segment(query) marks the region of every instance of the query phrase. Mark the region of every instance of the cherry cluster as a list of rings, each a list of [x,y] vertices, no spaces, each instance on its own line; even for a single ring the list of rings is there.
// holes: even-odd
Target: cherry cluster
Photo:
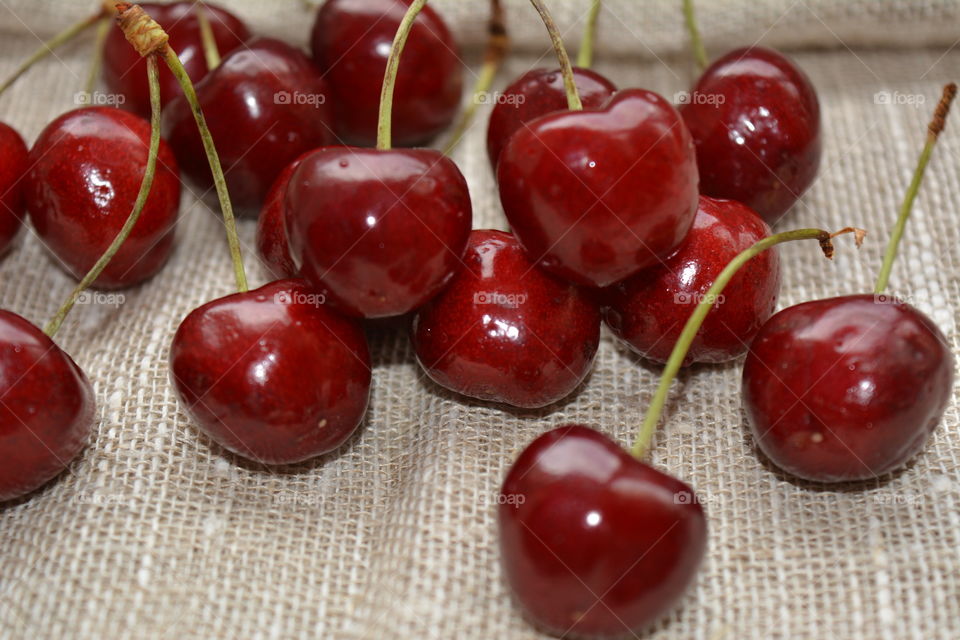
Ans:
[[[905,218],[956,88],[948,88],[934,118],[916,180],[905,203],[875,293],[807,302],[776,312],[782,267],[774,244],[814,238],[829,255],[833,235],[821,230],[770,231],[815,180],[821,158],[821,122],[817,92],[801,69],[777,51],[756,46],[730,52],[708,65],[694,25],[690,31],[704,72],[677,106],[651,90],[618,87],[590,67],[593,33],[588,31],[577,67],[571,64],[543,0],[533,0],[557,51],[560,68],[529,70],[502,91],[490,115],[486,146],[510,232],[473,228],[468,182],[448,155],[425,147],[457,118],[463,86],[458,46],[441,17],[421,0],[327,0],[317,9],[309,55],[280,40],[252,36],[244,22],[221,7],[195,2],[105,5],[87,24],[121,23],[104,36],[102,80],[123,107],[85,106],[50,122],[30,149],[13,129],[0,123],[0,253],[9,249],[25,217],[53,257],[80,284],[44,332],[13,312],[0,311],[0,501],[23,497],[57,476],[81,451],[93,431],[96,399],[87,377],[51,339],[83,288],[116,289],[141,284],[164,268],[174,248],[183,173],[198,190],[218,192],[239,291],[198,307],[183,320],[171,341],[170,376],[182,406],[203,433],[239,456],[272,466],[300,462],[339,448],[365,420],[372,375],[364,322],[381,318],[408,317],[416,359],[432,381],[467,398],[527,409],[550,406],[578,391],[592,370],[603,323],[639,356],[667,366],[635,445],[630,452],[596,429],[570,424],[546,432],[523,450],[503,481],[498,518],[504,571],[519,607],[535,625],[555,634],[611,638],[647,628],[671,608],[692,581],[706,548],[706,516],[693,488],[642,461],[678,368],[745,357],[742,399],[757,445],[780,469],[818,482],[865,480],[896,470],[920,450],[946,408],[953,382],[953,356],[934,323],[911,305],[883,294]],[[257,216],[256,251],[276,281],[248,291],[232,210]],[[503,50],[502,9],[494,0],[491,52]]]

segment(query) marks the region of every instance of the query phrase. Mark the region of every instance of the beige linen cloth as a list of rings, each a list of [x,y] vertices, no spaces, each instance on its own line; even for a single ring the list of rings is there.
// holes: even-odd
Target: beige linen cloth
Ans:
[[[168,379],[167,352],[176,325],[195,306],[231,292],[231,268],[219,218],[189,192],[182,209],[178,252],[153,281],[125,293],[123,305],[79,305],[57,338],[87,372],[96,388],[99,417],[91,444],[62,477],[26,501],[0,507],[0,638],[539,638],[511,606],[498,564],[494,501],[506,468],[526,443],[553,426],[572,421],[594,425],[627,445],[639,424],[659,375],[604,335],[595,371],[576,396],[548,410],[522,413],[465,401],[423,379],[403,331],[381,330],[371,337],[376,371],[369,420],[343,449],[306,465],[272,470],[241,462],[200,436],[180,409]],[[788,479],[757,457],[739,403],[740,362],[686,371],[674,385],[650,461],[694,486],[709,512],[710,534],[705,564],[685,600],[646,637],[711,639],[955,639],[960,637],[960,428],[954,403],[926,448],[902,473],[858,487],[818,487]],[[823,108],[824,156],[819,180],[781,226],[865,227],[872,232],[861,252],[841,238],[835,262],[825,261],[814,243],[784,246],[783,306],[818,297],[869,291],[941,85],[960,76],[960,3],[956,0],[699,0],[699,15],[711,54],[758,41],[787,49],[815,82]],[[894,271],[892,289],[932,316],[957,349],[960,113],[937,149]],[[622,86],[644,86],[672,98],[694,79],[678,0],[609,0],[602,15],[596,67]],[[13,123],[30,142],[55,115],[72,108],[87,69],[90,36],[38,67],[0,100],[0,119]],[[0,305],[42,324],[72,287],[29,232],[20,247],[0,263]],[[96,5],[94,1],[0,0],[0,76],[6,76],[37,44]],[[471,186],[477,227],[505,226],[483,145],[489,106],[454,155]],[[223,0],[257,31],[306,45],[311,19],[298,0]],[[525,0],[507,1],[515,48],[497,87],[534,65],[555,65],[545,34]],[[482,45],[487,1],[434,0],[464,44],[464,60],[475,71]],[[571,49],[575,50],[588,0],[550,0]],[[253,283],[266,281],[253,255],[253,221],[240,225]]]

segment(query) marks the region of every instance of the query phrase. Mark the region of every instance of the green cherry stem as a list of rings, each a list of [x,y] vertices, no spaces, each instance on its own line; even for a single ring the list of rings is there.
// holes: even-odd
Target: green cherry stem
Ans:
[[[562,41],[561,33],[552,16],[542,0],[531,0],[532,4],[539,14],[547,30],[558,59],[564,82],[568,103],[568,108],[572,111],[582,110],[583,106],[576,86],[571,63]]]
[[[640,430],[631,450],[633,456],[641,460],[647,452],[660,417],[668,394],[670,385],[678,372],[688,352],[690,346],[708,313],[714,306],[723,290],[741,267],[754,257],[772,247],[785,242],[812,239],[819,241],[821,249],[828,259],[832,258],[834,250],[832,239],[841,234],[854,233],[857,246],[861,244],[866,231],[849,227],[832,234],[822,229],[809,228],[779,233],[763,239],[739,254],[728,263],[699,302],[684,327],[669,358]]]
[[[581,41],[576,64],[580,68],[588,69],[592,67],[593,61],[594,44],[597,28],[599,14],[602,7],[602,0],[591,0],[591,5],[586,24]]]
[[[102,65],[106,40],[114,22],[108,17],[103,17],[100,21],[97,28],[90,67],[88,73],[84,87],[84,91],[88,95],[92,94]]]
[[[879,295],[884,291],[888,283],[894,261],[897,255],[899,244],[901,240],[915,200],[921,186],[926,169],[940,134],[944,129],[951,104],[957,93],[957,84],[951,83],[943,88],[942,96],[929,125],[925,144],[921,153],[910,184],[901,205],[896,223],[890,238],[876,284],[874,292]]]
[[[464,110],[444,150],[444,155],[450,155],[462,139],[473,120],[484,97],[489,91],[509,48],[509,40],[505,24],[505,18],[501,0],[491,0],[491,6],[490,19],[488,25],[488,39],[482,66],[475,85],[471,102]]]
[[[709,59],[699,31],[695,14],[694,0],[683,0],[683,12],[687,30],[690,38],[690,42],[696,62],[701,72],[709,66]]]
[[[399,26],[395,36],[387,62],[380,100],[376,149],[381,150],[390,150],[392,142],[392,108],[396,82],[401,56],[410,32],[416,18],[427,3],[427,0],[414,0],[410,5]]]
[[[195,9],[200,30],[203,49],[206,63],[209,70],[213,70],[220,65],[221,59],[219,50],[209,17],[209,12],[205,4],[202,0],[198,0],[195,5]]]
[[[145,206],[154,182],[160,143],[161,115],[158,63],[156,56],[151,55],[147,57],[151,110],[151,133],[148,158],[140,188],[132,210],[126,221],[111,244],[94,265],[78,284],[44,329],[44,333],[52,338],[58,331],[81,295],[100,275],[109,264],[127,239],[138,221]]]

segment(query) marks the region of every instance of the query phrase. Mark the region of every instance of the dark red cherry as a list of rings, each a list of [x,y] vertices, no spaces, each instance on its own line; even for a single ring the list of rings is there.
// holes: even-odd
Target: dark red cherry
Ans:
[[[326,0],[318,11],[311,38],[313,56],[334,94],[333,108],[338,136],[344,143],[371,147],[376,141],[380,97],[387,61],[394,38],[412,0]],[[412,146],[425,144],[452,123],[461,101],[463,67],[458,47],[444,20],[428,5],[417,16],[404,49],[395,88],[392,118],[393,145]]]
[[[914,307],[887,296],[853,295],[803,303],[778,312],[763,327],[753,342],[743,370],[743,401],[754,437],[762,451],[781,469],[800,478],[826,482],[871,479],[899,468],[920,450],[940,419],[951,396],[954,366],[950,348],[933,322]]]
[[[545,269],[582,285],[608,286],[666,258],[679,245],[691,227],[697,208],[697,171],[692,141],[678,113],[663,97],[649,91],[634,89],[618,92],[603,109],[556,113],[540,117],[512,135],[501,155],[497,171],[501,201],[509,223],[531,258]]]
[[[491,113],[487,133],[487,148],[489,161],[495,171],[501,151],[511,136],[526,123],[546,114],[567,110],[568,104],[562,75],[559,69],[538,68],[528,71],[515,81],[496,97],[496,102]],[[600,108],[616,90],[615,85],[603,76],[593,70],[573,67],[574,79],[584,108]]]
[[[467,396],[527,408],[541,407],[556,402],[571,393],[583,380],[591,369],[599,343],[600,315],[596,303],[575,286],[543,273],[528,259],[514,236],[500,231],[472,231],[461,268],[451,283],[435,298],[424,306],[415,317],[412,332],[414,347],[420,364],[431,378],[440,385]]]
[[[816,91],[803,71],[778,52],[760,46],[732,51],[714,62],[703,74],[680,110],[696,145],[702,193],[709,196],[737,200],[753,208],[772,226],[793,205],[814,181],[820,164],[821,152],[820,110]]]
[[[88,441],[94,421],[95,403],[93,390],[87,378],[75,362],[38,328],[17,314],[0,309],[0,502],[22,496],[40,487],[61,473],[78,454]]]
[[[170,358],[173,383],[181,401],[202,431],[225,448],[253,461],[271,464],[296,463],[336,449],[352,435],[362,420],[368,403],[371,375],[366,337],[359,325],[326,309],[322,295],[299,280],[282,280],[249,292],[236,294],[207,303],[194,311],[182,322],[174,338]]]
[[[25,202],[34,228],[57,262],[78,279],[86,274],[113,241],[131,213],[145,172],[149,150],[150,124],[134,114],[110,107],[92,107],[71,111],[55,119],[40,135],[30,152],[30,167],[24,183]],[[94,284],[97,288],[124,288],[141,282],[158,273],[172,253],[181,192],[176,161],[167,144],[161,140],[155,178],[145,207],[130,236]]]
[[[735,256],[770,234],[768,225],[751,209],[735,201],[713,199],[701,195],[694,224],[680,249],[664,261],[604,291],[605,321],[615,334],[641,356],[660,363],[667,361],[688,319],[720,273]],[[685,359],[683,364],[724,362],[742,355],[760,328],[775,311],[780,285],[780,261],[775,247],[755,257],[740,270],[727,286],[706,318]]]
[[[225,57],[220,65],[196,85],[197,94],[223,166],[232,202],[238,209],[258,211],[269,189],[283,168],[303,153],[332,142],[333,136],[329,114],[327,86],[317,69],[304,53],[278,40],[259,37]],[[185,98],[181,97],[171,103],[165,113],[164,129],[183,171],[203,189],[213,189],[213,180],[195,121]]]
[[[530,444],[511,467],[500,491],[498,511],[502,566],[518,606],[535,625],[551,633],[573,638],[633,637],[668,611],[692,582],[705,550],[707,530],[705,516],[695,494],[686,484],[635,459],[605,435],[584,426],[568,425],[549,431]]]
[[[418,308],[439,292],[459,268],[471,227],[472,212],[467,183],[455,164],[436,150],[378,150],[328,146],[303,158],[289,181],[284,209],[284,220],[292,255],[302,274],[339,308],[348,314],[371,318],[400,315]]]
[[[258,221],[256,235],[257,251],[261,261],[275,278],[290,278],[298,276],[298,270],[291,256],[284,223],[283,214],[284,203],[287,189],[291,177],[301,161],[308,153],[298,158],[286,166],[274,182],[267,194]]]
[[[124,107],[145,116],[150,113],[150,104],[146,62],[127,41],[121,29],[112,29],[107,36],[104,53],[103,79],[110,92],[125,96]],[[200,81],[209,71],[203,51],[201,31],[196,15],[197,3],[190,1],[168,3],[141,3],[141,7],[164,28],[169,36],[169,43],[178,56],[194,83]],[[250,34],[245,24],[238,18],[218,5],[204,3],[220,54],[225,55],[241,46]],[[160,71],[161,101],[166,104],[182,93],[178,81],[162,64]]]
[[[21,136],[12,127],[0,122],[0,257],[9,249],[21,226],[24,218],[24,206],[22,194],[22,181],[28,166],[28,150]]]

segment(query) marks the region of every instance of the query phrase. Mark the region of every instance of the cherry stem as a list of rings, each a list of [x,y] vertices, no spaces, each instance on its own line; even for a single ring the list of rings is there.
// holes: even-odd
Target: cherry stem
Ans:
[[[45,42],[15,70],[13,74],[0,85],[0,96],[35,64],[51,54],[56,49],[72,40],[88,28],[94,25],[104,16],[104,12],[99,12],[69,27]]]
[[[740,268],[755,256],[778,244],[793,241],[811,239],[818,240],[822,251],[828,259],[832,259],[834,251],[832,238],[845,233],[854,233],[858,248],[867,232],[849,227],[832,234],[824,230],[812,228],[784,232],[764,238],[732,259],[721,272],[699,302],[684,327],[672,351],[631,452],[637,459],[642,459],[647,452],[660,417],[667,397],[670,385],[681,367],[691,345],[708,313],[715,305],[721,293]]]
[[[91,62],[84,88],[85,94],[91,95],[95,87],[97,78],[100,72],[104,56],[104,51],[106,40],[112,26],[112,20],[108,17],[103,17],[99,23],[97,29]]]
[[[138,221],[145,206],[154,182],[161,136],[161,107],[159,83],[159,68],[156,56],[151,55],[147,57],[151,110],[151,133],[147,163],[136,200],[129,216],[113,241],[99,259],[73,290],[67,299],[44,329],[44,333],[52,338],[57,332],[81,295],[96,280],[109,264],[127,239]]]
[[[709,59],[699,31],[695,14],[694,0],[683,0],[683,12],[686,25],[689,34],[691,47],[697,64],[701,72],[709,66]]]
[[[926,141],[913,174],[912,179],[900,208],[898,218],[890,238],[876,284],[874,292],[879,295],[886,289],[899,246],[916,197],[919,191],[928,164],[940,134],[944,129],[951,104],[957,94],[957,84],[951,83],[944,87],[941,99],[928,126]]]
[[[214,33],[210,22],[208,9],[202,0],[197,0],[195,7],[198,23],[200,30],[203,49],[208,70],[212,70],[219,66],[221,61],[221,57]]]
[[[582,110],[583,106],[576,86],[573,71],[570,60],[562,41],[561,33],[552,16],[542,0],[531,0],[532,4],[539,14],[548,32],[559,62],[567,97],[569,110],[574,111]]]
[[[509,41],[505,23],[505,18],[501,0],[491,0],[491,6],[490,19],[488,25],[488,39],[482,66],[475,85],[472,100],[463,112],[457,125],[444,150],[444,155],[450,155],[462,139],[473,120],[484,97],[489,91],[509,48]]]
[[[588,69],[592,66],[593,62],[594,44],[597,28],[599,14],[602,7],[602,0],[592,0],[592,2],[578,53],[576,65],[581,68]]]
[[[392,109],[395,87],[401,56],[410,32],[416,18],[426,4],[428,0],[414,0],[409,7],[402,20],[396,33],[387,62],[380,100],[377,139],[376,148],[380,150],[390,150],[392,141]]]

